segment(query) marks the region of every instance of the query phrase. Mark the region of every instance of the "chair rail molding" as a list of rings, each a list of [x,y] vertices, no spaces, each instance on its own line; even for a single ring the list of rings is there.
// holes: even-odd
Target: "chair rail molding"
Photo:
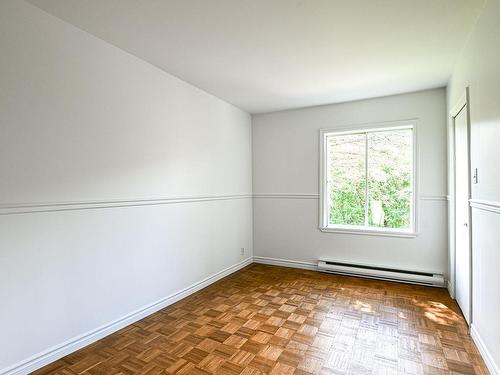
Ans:
[[[288,193],[290,194],[279,193],[253,194],[248,193],[244,194],[211,195],[209,196],[191,196],[164,198],[119,199],[113,200],[75,201],[36,202],[6,203],[0,204],[0,216],[5,215],[35,213],[78,210],[111,208],[158,205],[188,203],[223,200],[248,199],[304,199],[319,200],[319,194],[303,193]],[[436,195],[434,196],[420,196],[419,199],[426,201],[446,201],[449,199],[445,196]],[[496,203],[481,201],[477,201],[477,205],[483,206],[494,207],[500,212],[500,203]]]
[[[108,200],[86,201],[60,202],[45,202],[23,203],[12,203],[0,204],[0,215],[6,215],[45,212],[96,209],[141,206],[175,204],[213,201],[243,199],[251,199],[253,194],[230,194],[226,195],[198,196],[175,197],[169,198],[133,199]]]
[[[267,193],[265,194],[253,194],[253,198],[257,198],[257,199],[261,198],[278,199],[319,199],[319,194],[291,193],[283,194],[275,193]]]
[[[483,200],[479,199],[470,199],[469,202],[471,207],[479,210],[491,212],[495,213],[500,214],[500,202]]]

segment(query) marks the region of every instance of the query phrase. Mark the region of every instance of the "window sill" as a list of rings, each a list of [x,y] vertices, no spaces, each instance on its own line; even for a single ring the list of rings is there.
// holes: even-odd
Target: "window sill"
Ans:
[[[320,227],[319,230],[326,233],[335,233],[350,234],[361,235],[382,236],[391,237],[410,238],[414,238],[418,236],[418,233],[414,232],[398,231],[385,230],[373,229],[349,228],[333,227]]]

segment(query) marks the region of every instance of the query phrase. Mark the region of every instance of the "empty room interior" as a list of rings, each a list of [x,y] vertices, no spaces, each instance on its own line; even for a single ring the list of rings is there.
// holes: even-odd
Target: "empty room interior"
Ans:
[[[230,375],[383,374],[500,374],[500,0],[0,0],[0,375],[103,375],[224,374]]]

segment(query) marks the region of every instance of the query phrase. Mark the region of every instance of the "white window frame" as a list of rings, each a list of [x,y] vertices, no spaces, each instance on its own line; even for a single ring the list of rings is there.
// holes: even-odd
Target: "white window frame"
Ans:
[[[320,178],[319,185],[320,189],[319,210],[319,229],[324,232],[355,234],[361,234],[381,236],[404,237],[416,237],[418,234],[418,204],[419,200],[418,191],[418,148],[417,128],[418,123],[418,119],[411,119],[389,122],[355,125],[334,128],[320,129]],[[365,226],[333,225],[329,224],[329,200],[327,196],[328,192],[328,160],[326,152],[327,146],[327,136],[332,135],[355,134],[365,133],[373,131],[380,131],[404,129],[413,129],[413,162],[412,185],[411,223],[409,228],[401,229],[370,227]],[[368,169],[367,162],[365,168]],[[364,157],[368,158],[368,154]]]

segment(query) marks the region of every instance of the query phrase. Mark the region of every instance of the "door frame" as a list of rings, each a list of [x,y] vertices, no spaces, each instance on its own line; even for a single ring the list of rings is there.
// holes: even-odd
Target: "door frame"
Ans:
[[[450,263],[452,269],[453,275],[450,275],[451,287],[449,285],[450,294],[454,299],[456,296],[456,231],[456,214],[455,210],[456,204],[456,158],[455,135],[455,117],[465,108],[466,112],[467,132],[468,163],[469,175],[469,195],[467,204],[468,212],[469,251],[470,257],[469,262],[470,266],[469,275],[469,327],[472,323],[473,319],[473,291],[472,287],[473,277],[473,267],[472,228],[472,215],[470,202],[472,191],[471,148],[470,111],[469,88],[467,86],[464,93],[460,98],[452,109],[449,114],[449,136],[450,156],[449,160],[450,170],[450,182],[451,188],[449,213],[450,221],[449,226],[450,234],[450,238],[453,242],[450,245],[450,253],[453,257]]]

